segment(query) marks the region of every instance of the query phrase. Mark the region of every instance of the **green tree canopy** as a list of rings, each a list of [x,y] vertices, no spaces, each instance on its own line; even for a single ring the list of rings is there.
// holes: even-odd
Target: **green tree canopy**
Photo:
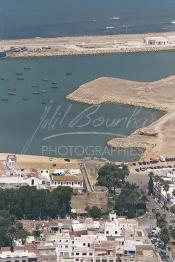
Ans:
[[[151,195],[154,193],[154,187],[153,178],[154,177],[150,176],[148,184],[148,194]]]
[[[144,196],[138,191],[138,187],[134,184],[131,184],[127,182],[123,187],[119,196],[118,197],[116,201],[116,210],[119,215],[125,215],[129,218],[132,218],[137,216],[138,214],[138,209],[139,211],[139,215],[145,212],[146,210],[146,200]]]
[[[165,246],[167,245],[170,239],[170,235],[169,230],[165,227],[164,226],[161,230],[160,234],[160,238],[163,242]]]
[[[124,183],[126,178],[129,174],[128,168],[126,167],[121,167],[123,168],[118,167],[114,164],[106,164],[99,170],[98,175],[97,181],[97,185],[104,186],[108,188],[110,192],[116,193],[116,188],[120,188]]]
[[[46,190],[38,190],[34,187],[25,186],[27,187],[21,187],[17,189],[0,189],[0,210],[7,210],[10,214],[15,216],[18,219],[26,218],[29,219],[34,219],[55,218],[59,216],[63,217],[70,212],[71,208],[70,207],[70,202],[72,194],[72,190],[68,187],[58,187],[52,191]]]
[[[13,249],[14,240],[18,240],[20,239],[24,244],[26,239],[29,234],[25,229],[24,231],[22,224],[18,222],[14,219],[14,216],[10,215],[8,211],[0,211],[0,247],[6,246],[10,246],[12,251]]]
[[[98,207],[94,206],[89,210],[89,214],[92,218],[96,219],[97,218],[101,218],[102,213],[101,212],[101,211]]]

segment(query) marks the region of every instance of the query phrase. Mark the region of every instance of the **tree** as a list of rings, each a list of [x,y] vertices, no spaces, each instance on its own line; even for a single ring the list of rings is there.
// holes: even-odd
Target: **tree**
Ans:
[[[68,187],[58,187],[52,191],[46,190],[38,190],[34,187],[24,186],[26,187],[21,187],[17,189],[0,189],[0,210],[7,210],[10,214],[15,216],[15,218],[20,219],[39,219],[56,218],[60,215],[64,216],[70,213],[71,209],[70,204],[72,193],[72,189]]]
[[[13,249],[14,241],[17,240],[21,239],[24,242],[28,234],[28,232],[24,230],[22,224],[16,221],[14,217],[9,214],[8,211],[1,211],[0,214],[0,246],[10,246],[12,251],[13,251]]]
[[[169,185],[170,184],[166,183],[163,185],[163,189],[167,192],[169,189]]]
[[[169,231],[165,226],[163,229],[162,227],[160,234],[160,238],[163,242],[165,246],[167,245],[170,239],[170,236]]]
[[[40,238],[41,234],[41,231],[39,230],[33,230],[32,234],[35,238],[36,240]]]
[[[89,210],[89,214],[92,218],[96,219],[97,218],[101,218],[102,213],[101,212],[101,211],[98,207],[94,206]]]
[[[133,218],[137,216],[138,214],[137,210],[138,211],[139,209],[139,214],[144,214],[146,210],[146,198],[138,191],[138,187],[134,184],[131,184],[127,182],[122,188],[121,192],[118,197],[116,201],[116,210],[119,215],[123,215],[128,217],[129,218]]]
[[[160,214],[159,212],[157,213],[156,214],[157,226],[161,228],[162,228],[166,227],[167,223],[166,218],[166,214]]]
[[[125,179],[129,174],[128,168],[126,167],[119,168],[114,164],[106,164],[99,170],[98,175],[97,181],[97,185],[104,186],[108,188],[110,192],[116,193],[116,187],[121,188],[125,181]]]
[[[150,176],[148,184],[148,194],[151,195],[154,193],[154,187],[153,178],[154,177]]]

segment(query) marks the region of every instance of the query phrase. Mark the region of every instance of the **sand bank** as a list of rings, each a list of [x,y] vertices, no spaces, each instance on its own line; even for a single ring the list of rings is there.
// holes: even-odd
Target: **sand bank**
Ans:
[[[54,56],[93,55],[121,53],[151,52],[167,50],[171,51],[175,49],[175,32],[166,32],[168,33],[135,34],[95,36],[64,37],[50,38],[36,38],[30,39],[8,40],[0,40],[0,50],[7,51],[7,57],[11,58],[20,57],[33,57],[50,56]],[[149,38],[151,37],[157,37],[161,38],[164,37],[169,38],[173,37],[174,41],[170,44],[146,44],[144,41],[145,38]],[[18,48],[21,50],[14,50],[14,48]]]
[[[118,103],[162,110],[166,112],[164,116],[150,125],[141,129],[137,130],[126,138],[116,138],[108,141],[108,145],[113,147],[130,148],[140,147],[146,149],[142,158],[156,157],[162,155],[169,156],[174,155],[175,149],[175,90],[174,86],[175,80],[175,76],[172,76],[158,81],[147,83],[137,82],[114,78],[103,77],[82,85],[72,93],[67,96],[67,99],[74,101],[90,104]]]

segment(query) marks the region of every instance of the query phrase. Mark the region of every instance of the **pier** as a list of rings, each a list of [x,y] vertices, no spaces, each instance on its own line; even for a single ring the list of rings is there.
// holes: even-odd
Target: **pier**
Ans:
[[[109,35],[101,36],[87,36],[67,37],[45,38],[22,39],[16,40],[0,40],[0,51],[6,53],[7,57],[11,58],[20,57],[62,56],[99,55],[105,54],[122,53],[153,52],[169,50],[170,51],[175,50],[175,32],[168,32],[166,33],[160,33],[138,34]]]

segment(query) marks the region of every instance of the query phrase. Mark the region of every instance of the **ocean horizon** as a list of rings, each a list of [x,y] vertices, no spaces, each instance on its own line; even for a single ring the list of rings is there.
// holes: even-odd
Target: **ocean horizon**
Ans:
[[[76,0],[63,0],[65,1],[53,0],[0,0],[0,39],[30,38],[37,37],[75,36],[82,35],[97,35],[133,33],[163,32],[166,31],[175,31],[175,16],[174,12],[175,8],[175,1],[171,0],[158,0],[150,1],[136,0],[132,1],[128,0],[94,0],[92,5],[92,1]]]

